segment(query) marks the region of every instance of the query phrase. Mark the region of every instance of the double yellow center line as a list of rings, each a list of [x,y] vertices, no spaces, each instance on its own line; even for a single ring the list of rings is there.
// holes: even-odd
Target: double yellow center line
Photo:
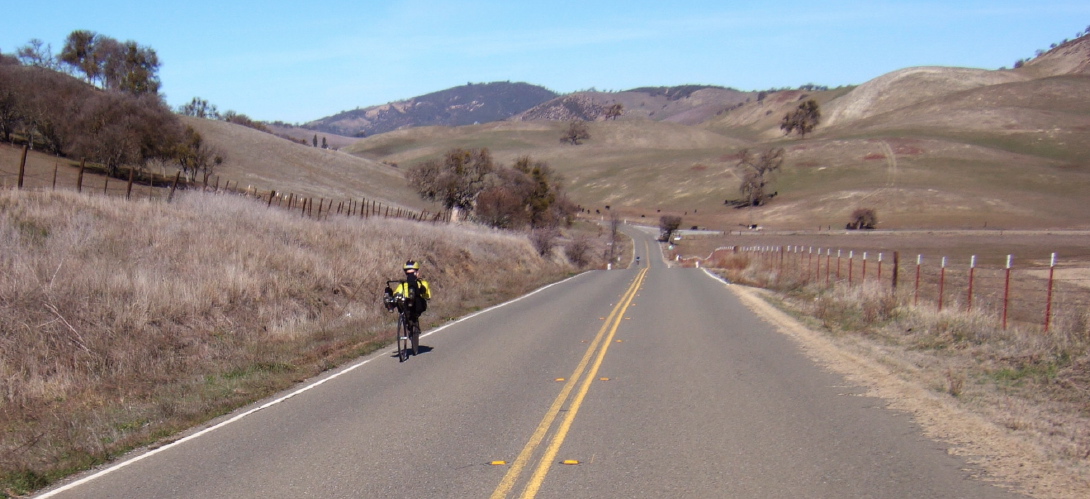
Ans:
[[[542,455],[532,476],[526,485],[520,497],[525,498],[534,498],[546,476],[604,358],[610,344],[623,318],[624,313],[630,305],[647,273],[647,267],[643,267],[637,275],[633,282],[606,319],[604,324],[587,350],[582,359],[537,427],[529,441],[520,453],[491,496],[494,499],[506,498],[513,488],[537,449],[544,440],[549,430],[553,425],[563,406],[569,399],[576,385],[582,380],[582,384],[571,400],[565,418],[560,424]],[[595,360],[591,366],[591,358]]]

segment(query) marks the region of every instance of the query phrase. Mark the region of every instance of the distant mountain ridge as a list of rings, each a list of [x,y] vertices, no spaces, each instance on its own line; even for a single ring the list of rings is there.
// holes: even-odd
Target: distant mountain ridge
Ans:
[[[304,124],[307,129],[347,136],[368,136],[404,128],[424,126],[460,126],[504,120],[544,102],[556,98],[558,94],[543,87],[525,83],[493,82],[480,84],[468,84],[401,101],[343,112]]]
[[[616,104],[623,106],[622,114],[618,119],[638,118],[694,125],[757,98],[758,92],[746,92],[723,87],[703,85],[684,85],[671,87],[644,87],[618,92],[604,92],[590,91],[574,93],[549,100],[510,119],[518,121],[568,121],[572,120],[595,121],[606,119],[607,109]]]
[[[508,120],[523,121],[596,121],[606,119],[607,109],[616,104],[621,104],[624,110],[619,119],[640,118],[689,124],[696,124],[756,98],[757,93],[707,85],[685,85],[669,87],[644,87],[618,92],[584,91],[561,95],[540,86],[525,83],[494,82],[479,84],[468,84],[401,101],[343,112],[303,124],[304,129],[350,137],[363,137],[406,128],[426,126],[457,126]]]

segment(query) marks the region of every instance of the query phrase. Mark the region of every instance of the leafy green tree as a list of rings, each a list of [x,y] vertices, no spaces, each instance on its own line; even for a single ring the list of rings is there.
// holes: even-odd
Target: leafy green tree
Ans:
[[[202,174],[205,180],[213,173],[215,168],[222,164],[226,159],[226,154],[216,147],[204,141],[199,132],[187,125],[184,131],[182,140],[175,150],[175,158],[187,179],[191,181],[195,181],[198,174]]]
[[[563,177],[543,161],[534,161],[528,156],[518,157],[512,168],[528,176],[530,183],[530,187],[525,197],[530,216],[530,227],[539,227],[554,226],[562,214],[554,210],[562,196]]]
[[[796,131],[802,139],[806,134],[812,132],[816,126],[820,123],[821,115],[819,104],[813,99],[810,99],[800,104],[793,112],[786,114],[781,122],[780,128],[788,135]]]
[[[767,187],[770,182],[771,173],[780,169],[784,161],[785,152],[783,148],[772,148],[758,155],[753,154],[749,149],[743,149],[740,154],[740,159],[738,165],[743,171],[740,191],[748,206],[758,206],[764,203],[770,197],[767,191]]]
[[[74,71],[82,72],[88,83],[95,84],[95,80],[101,76],[102,72],[101,62],[99,58],[102,54],[96,54],[98,36],[95,32],[86,30],[75,30],[68,35],[59,57],[61,63],[68,66]]]
[[[439,202],[447,209],[456,209],[471,212],[477,197],[486,186],[487,177],[496,169],[490,151],[486,148],[467,150],[459,148],[454,148],[445,153],[442,159],[433,159],[413,166],[408,173],[408,178],[411,185],[423,199]]]
[[[211,119],[221,119],[221,116],[216,106],[203,99],[194,96],[190,102],[179,107],[178,112],[183,115],[200,118]]]

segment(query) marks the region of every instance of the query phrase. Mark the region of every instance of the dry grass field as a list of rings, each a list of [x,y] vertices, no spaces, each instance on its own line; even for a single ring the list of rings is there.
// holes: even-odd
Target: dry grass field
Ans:
[[[967,308],[964,273],[957,279],[947,275],[950,296],[945,309],[936,308],[934,287],[927,288],[918,302],[912,293],[912,271],[896,292],[890,291],[890,267],[882,281],[878,281],[873,259],[868,281],[856,260],[854,282],[848,280],[846,267],[840,279],[827,280],[805,255],[726,251],[701,259],[702,265],[734,282],[776,291],[756,294],[798,319],[772,319],[802,343],[815,359],[868,387],[889,402],[892,408],[910,413],[928,435],[949,445],[952,453],[965,456],[986,469],[986,479],[1003,482],[1033,497],[1064,498],[1084,496],[1090,489],[1090,343],[1090,289],[1078,286],[1058,287],[1050,329],[1042,327],[1043,295],[1027,286],[1040,277],[1021,275],[1015,283],[1022,306],[1036,302],[1035,322],[1021,311],[1003,328],[999,311],[986,305],[987,286],[980,286],[971,312]],[[775,317],[777,312],[763,311],[766,316]]]
[[[568,194],[595,219],[610,211],[629,221],[655,226],[662,214],[682,215],[682,224],[725,232],[720,237],[685,237],[674,250],[677,256],[706,258],[720,246],[794,246],[901,255],[901,285],[894,295],[886,284],[827,284],[802,270],[800,262],[781,269],[752,254],[725,254],[712,259],[724,276],[777,291],[770,299],[846,349],[872,358],[929,393],[991,422],[1005,434],[1031,442],[1024,470],[1009,474],[1037,497],[1082,497],[1088,489],[1090,453],[1090,285],[1090,141],[1090,40],[1083,36],[1015,70],[988,71],[953,68],[907,68],[854,87],[814,92],[786,91],[714,113],[655,122],[647,109],[620,120],[589,123],[590,139],[578,147],[559,143],[566,123],[513,121],[461,127],[429,127],[395,131],[321,150],[229,123],[184,118],[229,158],[215,174],[233,187],[340,201],[365,199],[434,213],[439,207],[421,200],[405,182],[404,170],[452,149],[488,147],[504,165],[523,155],[546,162],[566,178]],[[167,188],[138,185],[125,202],[126,183],[88,169],[82,195],[73,193],[78,169],[72,161],[30,153],[24,192],[13,191],[21,149],[0,143],[0,367],[2,479],[0,497],[28,490],[286,386],[381,344],[388,327],[372,293],[405,254],[419,255],[447,305],[432,310],[435,321],[453,317],[564,275],[573,269],[559,252],[553,260],[540,259],[524,237],[467,227],[333,217],[317,222],[235,196],[183,193],[166,204]],[[739,196],[739,151],[784,147],[786,163],[771,181],[776,196],[763,206],[738,209],[723,203]],[[806,98],[821,104],[825,122],[804,139],[781,136],[779,119]],[[1016,281],[1010,329],[996,325],[1000,278],[1007,253],[1015,255]],[[1044,335],[1040,325],[1050,253],[1059,254],[1054,331]],[[879,231],[845,232],[850,212],[861,207],[877,210]],[[917,253],[923,256],[921,306],[907,293]],[[979,257],[974,312],[966,310],[969,256]],[[937,311],[939,259],[947,256],[945,309]],[[172,167],[154,164],[147,171],[172,178]],[[600,243],[597,227],[579,225]],[[762,231],[739,230],[755,223]]]
[[[107,460],[285,388],[390,342],[394,318],[382,309],[380,297],[386,279],[399,277],[401,261],[419,259],[437,298],[424,318],[426,328],[521,294],[575,271],[559,251],[554,259],[541,258],[524,235],[460,226],[370,218],[330,217],[317,222],[242,196],[180,191],[172,202],[83,194],[68,190],[2,190],[0,197],[0,395],[0,497],[26,493],[67,474]],[[601,240],[591,244],[590,264],[600,265]]]

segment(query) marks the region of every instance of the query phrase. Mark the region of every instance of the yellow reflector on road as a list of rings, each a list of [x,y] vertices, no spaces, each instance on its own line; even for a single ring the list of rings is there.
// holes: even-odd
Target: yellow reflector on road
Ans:
[[[495,461],[491,461],[490,464],[496,466],[505,465],[508,463],[507,462],[502,460],[499,460]]]
[[[561,461],[561,464],[568,465],[576,465],[581,464],[580,461],[576,460],[565,460]]]

